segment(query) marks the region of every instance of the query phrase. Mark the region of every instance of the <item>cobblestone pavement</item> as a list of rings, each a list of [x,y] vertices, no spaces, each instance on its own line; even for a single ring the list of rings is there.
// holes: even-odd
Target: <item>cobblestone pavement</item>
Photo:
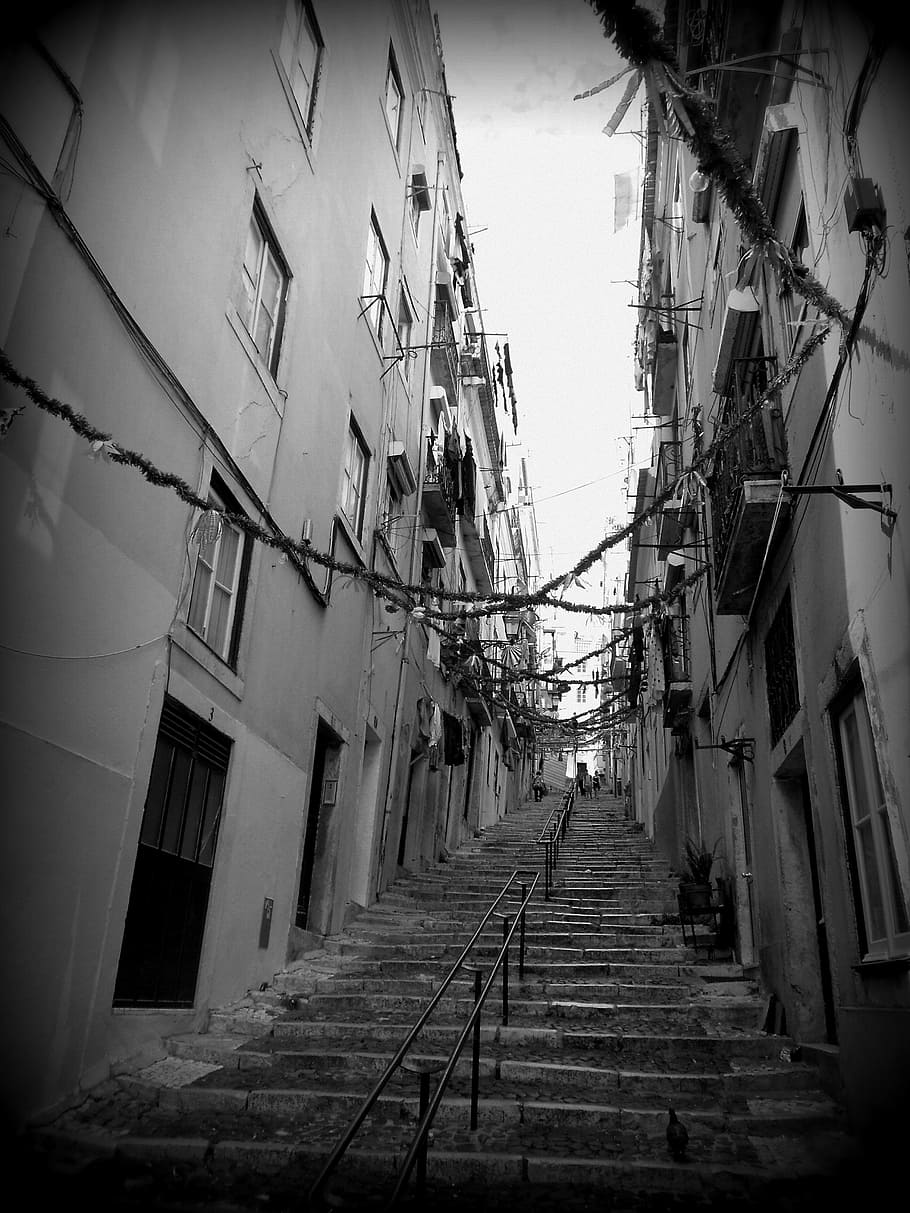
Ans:
[[[349,1179],[330,1195],[325,1205],[309,1206],[306,1194],[316,1175],[314,1166],[296,1163],[276,1170],[252,1172],[243,1165],[216,1167],[201,1161],[164,1164],[109,1156],[80,1164],[68,1173],[63,1166],[50,1170],[33,1157],[27,1161],[19,1190],[28,1194],[27,1208],[46,1210],[68,1205],[95,1213],[300,1213],[317,1208],[370,1212],[384,1208],[390,1189]],[[859,1178],[843,1177],[823,1183],[788,1184],[785,1191],[769,1187],[753,1199],[734,1197],[707,1200],[682,1193],[678,1195],[614,1191],[571,1184],[507,1183],[459,1184],[458,1189],[431,1184],[421,1196],[409,1190],[398,1207],[405,1213],[574,1213],[702,1213],[706,1210],[727,1210],[731,1213],[834,1213],[874,1194],[875,1188]]]

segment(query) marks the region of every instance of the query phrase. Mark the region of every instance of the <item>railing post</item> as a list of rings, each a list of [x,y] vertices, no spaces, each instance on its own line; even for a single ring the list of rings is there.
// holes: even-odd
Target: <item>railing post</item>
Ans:
[[[545,843],[545,900],[550,900],[550,881],[551,859],[550,850],[551,844],[549,839]]]
[[[419,1075],[419,1100],[418,1123],[422,1122],[430,1102],[429,1082],[431,1074],[443,1069],[443,1064],[434,1059],[407,1059],[402,1062],[402,1068]],[[422,1195],[426,1185],[428,1134],[424,1134],[419,1143],[416,1159],[415,1184],[417,1193]]]
[[[424,1193],[426,1184],[428,1136],[426,1133],[421,1142],[417,1159],[415,1183],[416,1192],[420,1195]],[[429,1084],[430,1074],[422,1071],[419,1077],[419,1104],[418,1123],[422,1122],[424,1116],[429,1105]]]
[[[478,1011],[474,1023],[471,1079],[470,1126],[471,1131],[476,1130],[478,1121],[479,1075],[481,1036],[481,1015],[482,1011]],[[467,971],[474,972],[474,1005],[476,1009],[480,1000],[482,980],[482,971],[478,968],[468,967]]]
[[[524,975],[525,942],[526,920],[526,909],[525,902],[527,895],[527,886],[522,883],[521,890],[522,908],[521,912],[520,935],[519,968],[519,980],[523,979]]]
[[[508,1026],[508,949],[507,939],[509,931],[510,921],[510,916],[506,913],[503,917],[503,942],[505,949],[503,956],[502,973],[502,1026]]]

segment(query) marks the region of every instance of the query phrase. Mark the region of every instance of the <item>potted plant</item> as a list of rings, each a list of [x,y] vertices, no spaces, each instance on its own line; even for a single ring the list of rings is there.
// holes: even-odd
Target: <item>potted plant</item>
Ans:
[[[690,909],[706,908],[711,902],[711,883],[710,878],[717,850],[721,840],[718,838],[711,849],[700,839],[690,837],[686,839],[684,850],[685,870],[679,886],[680,894],[686,901]]]

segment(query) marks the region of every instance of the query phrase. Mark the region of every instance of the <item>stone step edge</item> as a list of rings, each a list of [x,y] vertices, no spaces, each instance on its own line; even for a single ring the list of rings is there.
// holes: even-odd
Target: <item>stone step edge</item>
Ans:
[[[795,1165],[790,1154],[777,1165],[756,1166],[733,1163],[700,1163],[693,1159],[681,1164],[651,1159],[626,1160],[611,1158],[484,1152],[469,1144],[465,1150],[429,1150],[428,1155],[428,1178],[466,1180],[477,1176],[533,1183],[564,1182],[602,1184],[625,1189],[627,1181],[636,1187],[646,1183],[655,1187],[665,1180],[667,1190],[675,1192],[712,1191],[719,1186],[728,1194],[734,1185],[750,1196],[761,1183],[828,1175],[825,1169]],[[300,1143],[225,1139],[215,1142],[199,1137],[144,1137],[136,1135],[82,1134],[43,1129],[35,1133],[53,1138],[60,1147],[79,1148],[94,1156],[127,1158],[152,1162],[185,1161],[217,1166],[223,1163],[270,1170],[297,1161],[311,1160],[315,1165],[326,1159],[326,1147]],[[345,1155],[350,1164],[371,1167],[391,1176],[394,1159],[387,1150],[353,1147]],[[853,1139],[838,1129],[831,1135],[846,1148],[843,1152],[852,1152]]]
[[[535,1070],[548,1074],[563,1071],[588,1073],[601,1077],[615,1075],[617,1079],[701,1082],[710,1084],[747,1081],[750,1077],[774,1075],[782,1078],[795,1070],[813,1072],[817,1068],[810,1063],[781,1063],[779,1067],[771,1071],[740,1066],[736,1071],[718,1073],[709,1071],[664,1069],[656,1070],[642,1070],[634,1067],[581,1065],[568,1062],[529,1060],[511,1057],[480,1058],[481,1075],[501,1081],[516,1082],[523,1080],[511,1075],[502,1078],[497,1071],[503,1065]],[[200,1060],[218,1057],[217,1065],[226,1070],[247,1069],[254,1071],[260,1063],[269,1064],[276,1059],[336,1058],[348,1060],[357,1058],[366,1063],[387,1062],[393,1055],[393,1051],[313,1049],[278,1048],[269,1050],[247,1049],[238,1044],[211,1048],[196,1046],[194,1041],[180,1041],[176,1055],[179,1060],[196,1051],[201,1054]],[[450,1055],[429,1050],[416,1050],[410,1060],[423,1060],[447,1063]],[[134,1073],[119,1076],[119,1081],[137,1082],[142,1080]],[[466,1052],[458,1061],[466,1069],[472,1062]],[[775,1098],[768,1091],[759,1091],[753,1098]],[[355,1067],[349,1066],[344,1071],[355,1072]],[[244,1067],[243,1060],[252,1063]]]

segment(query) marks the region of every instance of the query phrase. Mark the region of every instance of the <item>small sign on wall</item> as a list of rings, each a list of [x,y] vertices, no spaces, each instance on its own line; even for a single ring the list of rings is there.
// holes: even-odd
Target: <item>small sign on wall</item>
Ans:
[[[337,788],[337,780],[333,779],[326,779],[323,784],[322,804],[327,805],[334,805],[336,802]]]
[[[263,906],[259,937],[259,947],[264,949],[268,947],[274,902],[272,898],[266,896]]]

